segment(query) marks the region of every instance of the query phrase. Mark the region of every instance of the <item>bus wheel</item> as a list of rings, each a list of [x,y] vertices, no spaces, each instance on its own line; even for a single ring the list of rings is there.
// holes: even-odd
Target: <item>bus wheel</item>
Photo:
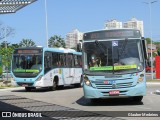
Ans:
[[[54,79],[52,87],[50,87],[50,89],[51,91],[55,91],[57,87],[57,84],[55,80]]]
[[[141,102],[143,98],[143,96],[135,96],[134,98],[133,96],[133,101],[137,102]]]
[[[25,87],[25,89],[28,93],[29,92],[33,89],[37,89],[34,87]]]

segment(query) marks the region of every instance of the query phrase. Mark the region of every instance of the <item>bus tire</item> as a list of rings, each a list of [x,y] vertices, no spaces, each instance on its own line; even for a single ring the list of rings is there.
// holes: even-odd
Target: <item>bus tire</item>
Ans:
[[[51,92],[52,91],[55,91],[57,88],[57,83],[54,79],[53,81],[53,83],[52,87],[50,87]]]
[[[28,93],[29,92],[32,90],[32,87],[25,87],[25,89]]]
[[[133,96],[133,101],[137,102],[141,102],[143,98],[143,96],[135,96],[134,98]]]

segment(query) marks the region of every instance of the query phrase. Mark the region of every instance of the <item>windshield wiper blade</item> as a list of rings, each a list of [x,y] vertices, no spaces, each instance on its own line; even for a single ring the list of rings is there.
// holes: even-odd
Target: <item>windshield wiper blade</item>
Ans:
[[[106,47],[101,43],[97,40],[95,40],[96,47],[97,45],[101,51],[104,55],[106,58],[107,56],[107,66],[108,64],[108,48]]]
[[[125,38],[125,40],[122,45],[120,49],[122,51],[119,52],[118,50],[118,61],[119,59],[122,55],[123,55],[126,48],[127,42],[128,42],[128,38]]]

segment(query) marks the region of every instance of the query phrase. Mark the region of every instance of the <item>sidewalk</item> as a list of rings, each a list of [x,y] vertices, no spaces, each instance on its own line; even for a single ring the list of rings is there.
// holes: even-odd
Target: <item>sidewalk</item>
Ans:
[[[160,82],[146,82],[147,85],[156,85],[156,84],[160,85]]]

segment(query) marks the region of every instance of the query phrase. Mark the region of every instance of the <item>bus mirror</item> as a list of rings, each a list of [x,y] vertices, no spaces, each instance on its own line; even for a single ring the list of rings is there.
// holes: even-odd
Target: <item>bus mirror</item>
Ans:
[[[82,51],[82,43],[81,42],[77,44],[77,51],[80,52]]]
[[[144,58],[147,59],[148,59],[147,49],[147,45],[146,41],[144,37],[140,38],[142,39],[142,42],[144,54]]]

